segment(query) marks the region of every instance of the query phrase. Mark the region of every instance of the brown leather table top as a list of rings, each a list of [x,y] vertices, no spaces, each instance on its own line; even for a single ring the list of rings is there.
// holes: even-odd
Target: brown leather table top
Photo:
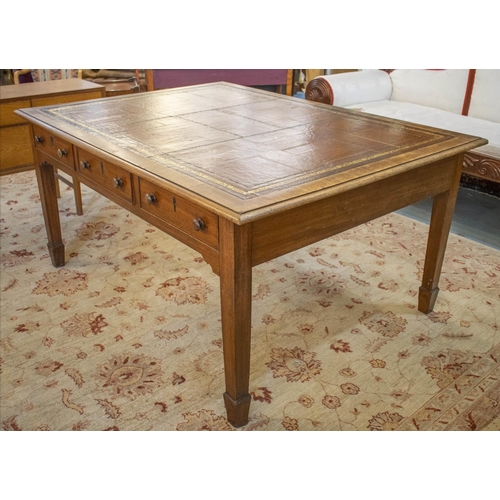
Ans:
[[[485,143],[483,139],[311,102],[223,82],[50,107],[23,110],[22,114],[31,121],[44,123],[74,143],[90,150],[107,153],[133,169],[208,201],[240,222],[258,218],[261,211],[277,211],[318,198],[328,197],[332,190],[349,189],[349,183],[389,176],[396,169],[407,169],[467,150]]]

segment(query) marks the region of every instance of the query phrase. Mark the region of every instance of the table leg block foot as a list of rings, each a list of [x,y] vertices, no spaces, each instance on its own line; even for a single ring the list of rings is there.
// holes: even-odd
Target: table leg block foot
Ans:
[[[244,396],[235,401],[226,393],[224,393],[224,400],[227,413],[227,419],[232,426],[237,427],[242,427],[248,423],[248,418],[251,399],[250,393]]]
[[[428,314],[432,312],[436,301],[439,290],[437,286],[434,289],[430,290],[422,286],[419,289],[418,306],[418,310],[423,313]]]
[[[61,267],[65,265],[65,249],[64,245],[62,245],[52,246],[48,245],[48,249],[51,260],[54,267]]]

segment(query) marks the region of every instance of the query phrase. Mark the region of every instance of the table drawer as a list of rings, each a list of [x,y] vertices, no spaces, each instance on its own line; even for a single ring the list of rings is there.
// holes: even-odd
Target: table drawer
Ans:
[[[152,214],[184,232],[214,248],[218,248],[219,230],[218,225],[218,216],[202,207],[199,206],[190,201],[154,184],[144,179],[139,179],[140,192],[139,195],[140,208]]]
[[[126,200],[132,202],[132,189],[131,174],[124,169],[114,164],[104,160],[93,154],[82,149],[78,148],[77,152],[78,170],[82,176],[92,180]]]
[[[64,164],[75,170],[73,150],[71,143],[55,136],[49,132],[34,125],[34,133],[35,147]]]

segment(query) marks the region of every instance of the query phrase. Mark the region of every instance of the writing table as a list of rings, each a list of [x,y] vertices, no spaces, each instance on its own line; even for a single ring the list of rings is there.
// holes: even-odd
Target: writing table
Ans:
[[[248,423],[249,405],[252,267],[429,197],[434,197],[422,283],[419,290],[418,309],[425,314],[431,312],[437,296],[439,278],[458,188],[464,152],[487,143],[484,139],[320,104],[227,83],[215,83],[63,105],[24,109],[16,112],[30,123],[38,182],[48,239],[48,249],[54,266],[63,266],[65,261],[53,171],[57,167],[202,254],[220,280],[222,332],[226,390],[224,397],[228,421],[237,428]]]

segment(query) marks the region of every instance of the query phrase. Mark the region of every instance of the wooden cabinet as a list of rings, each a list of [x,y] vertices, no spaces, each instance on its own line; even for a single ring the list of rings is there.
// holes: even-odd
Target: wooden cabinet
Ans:
[[[33,165],[33,159],[32,146],[28,123],[14,112],[19,109],[41,106],[54,105],[105,97],[105,90],[104,86],[78,79],[59,80],[15,85],[0,86],[0,175],[4,175],[31,169]],[[50,148],[54,149],[52,156],[57,153],[57,149],[61,150],[61,161],[65,162],[65,156],[61,148],[56,147],[48,141],[36,145],[42,149],[47,148],[47,154],[51,155]],[[72,151],[67,150],[67,155]]]

